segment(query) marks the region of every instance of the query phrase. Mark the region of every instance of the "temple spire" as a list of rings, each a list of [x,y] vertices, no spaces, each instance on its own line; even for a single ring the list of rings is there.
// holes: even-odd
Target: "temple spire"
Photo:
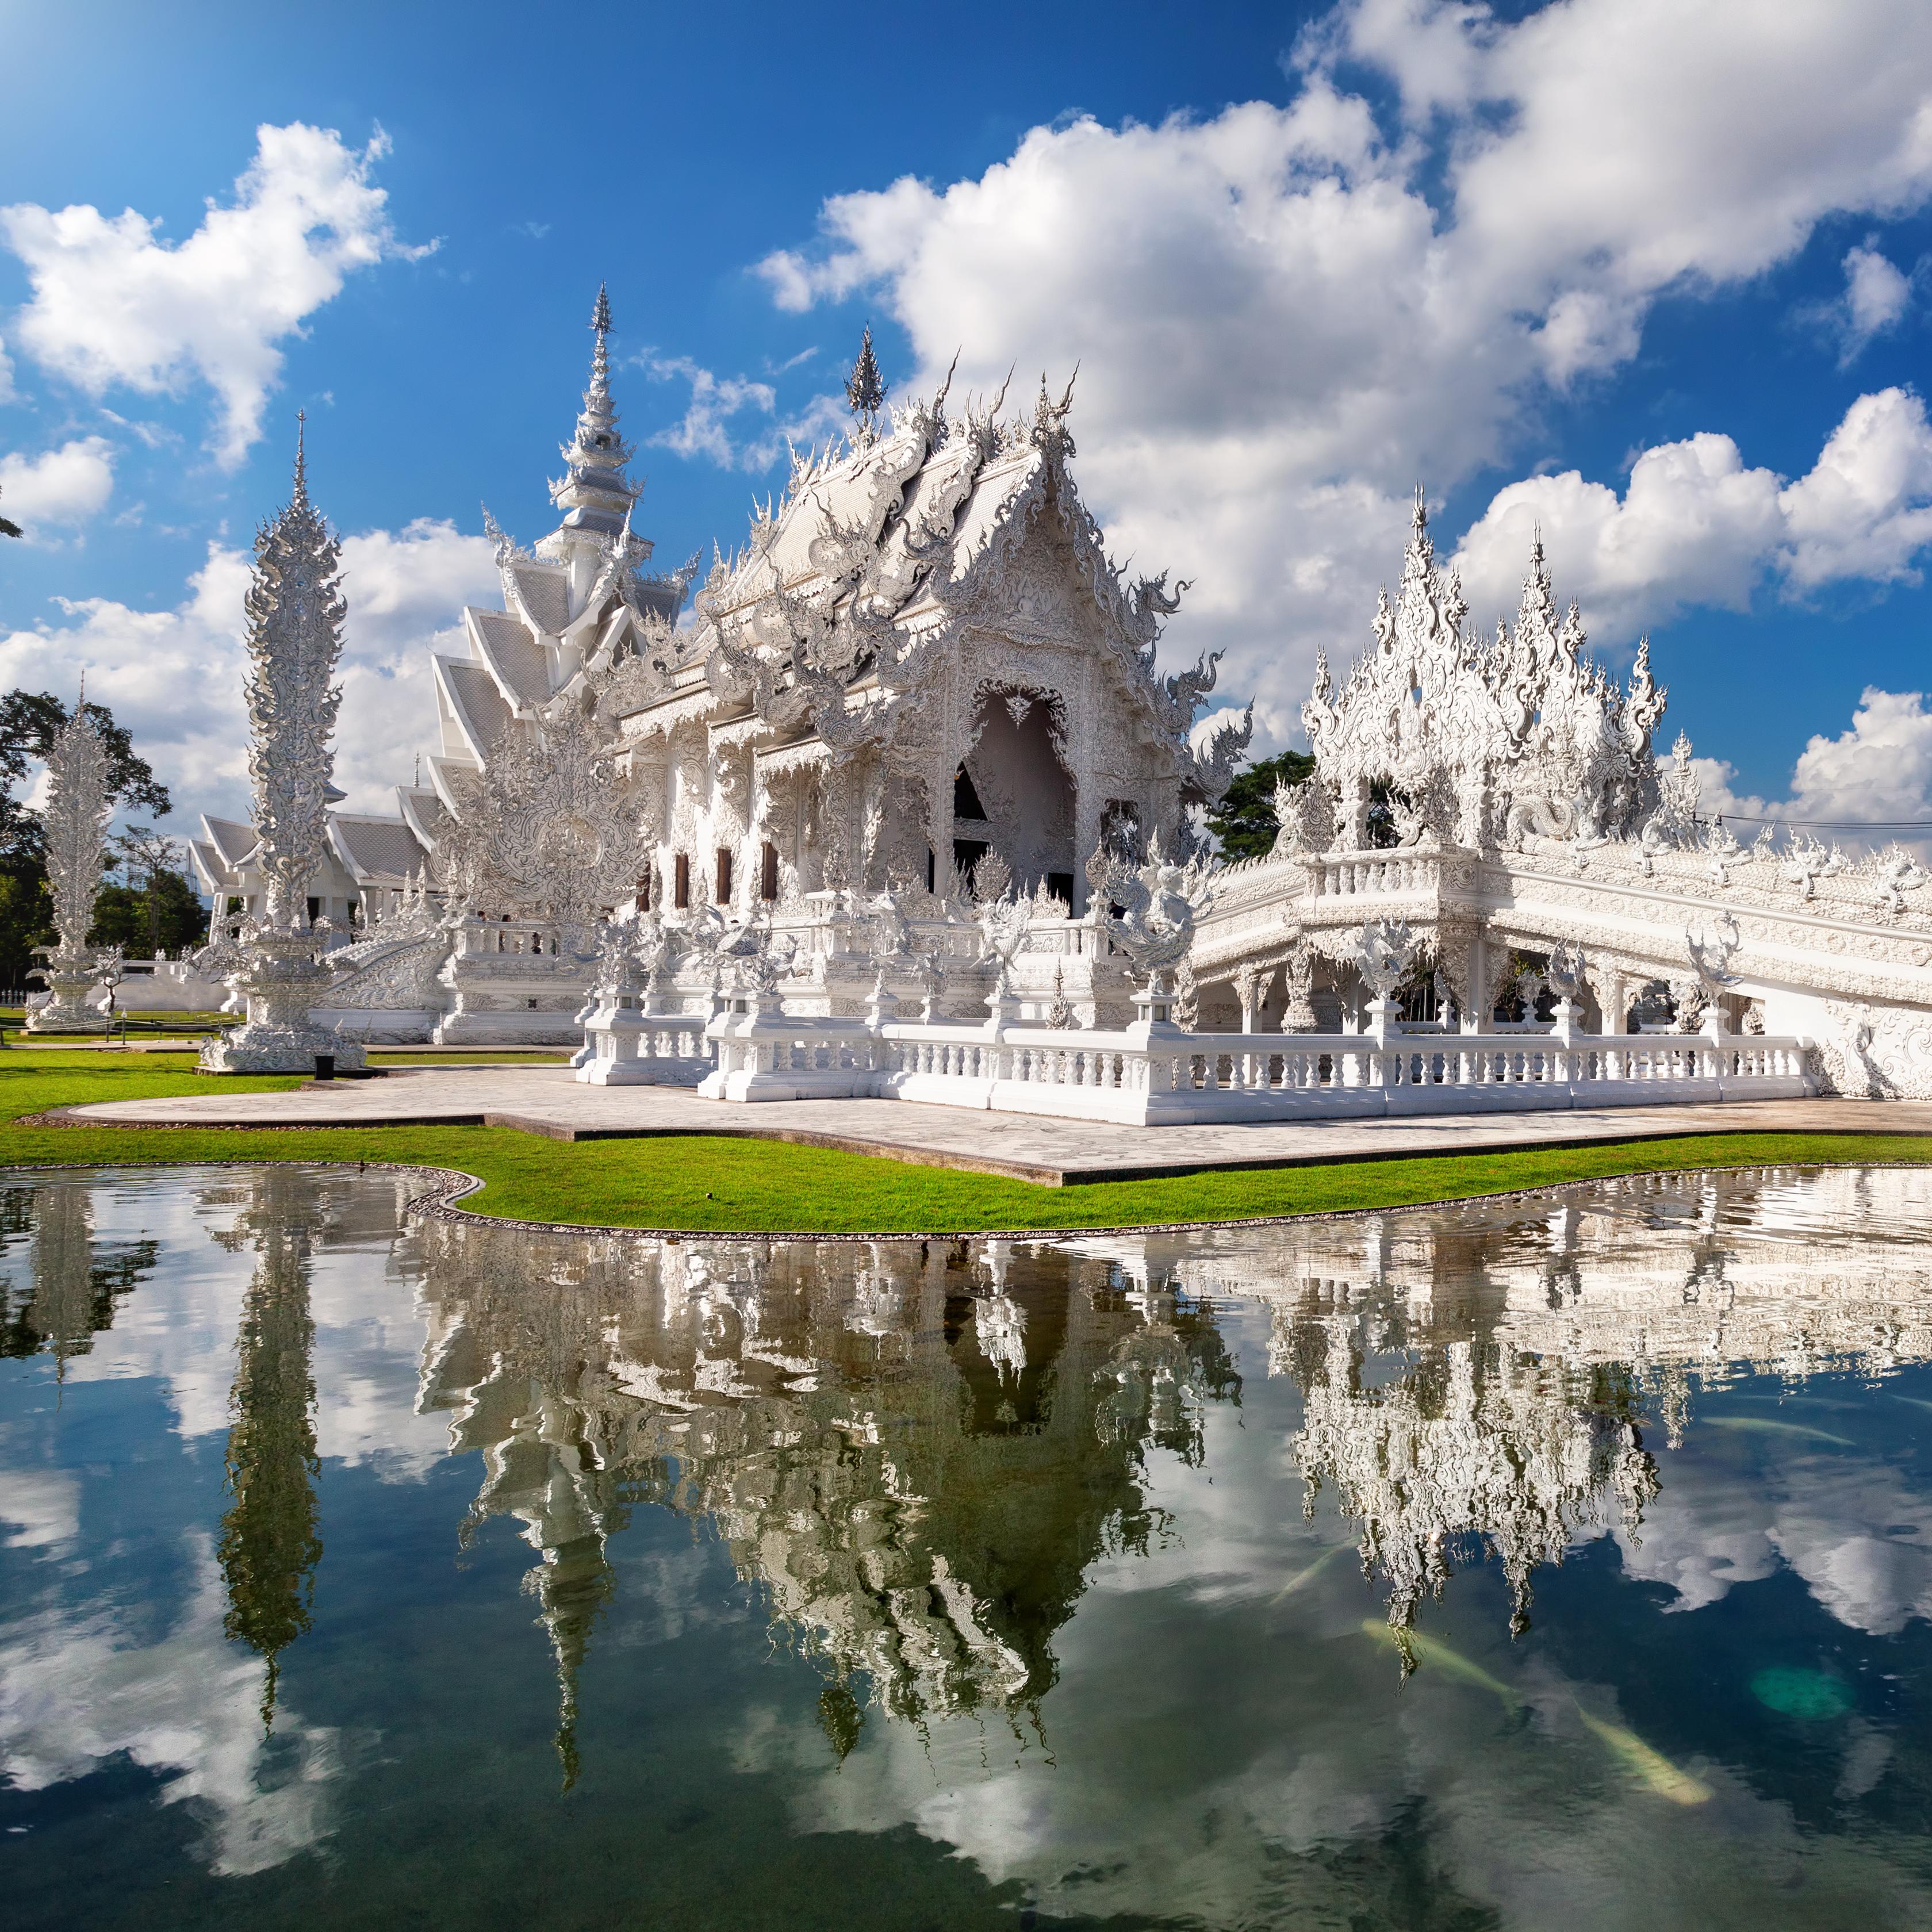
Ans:
[[[298,410],[298,446],[295,460],[291,507],[306,507],[308,503],[305,456],[305,410]]]
[[[625,467],[634,451],[621,436],[610,390],[608,340],[612,326],[607,286],[601,283],[590,322],[596,337],[590,378],[572,441],[560,448],[569,469],[565,478],[551,484],[552,501],[566,512],[566,529],[584,528],[611,537],[618,534],[641,488],[632,483]]]
[[[859,440],[868,442],[876,436],[878,420],[887,392],[875,356],[868,322],[863,329],[860,350],[844,388],[849,405],[856,421]]]

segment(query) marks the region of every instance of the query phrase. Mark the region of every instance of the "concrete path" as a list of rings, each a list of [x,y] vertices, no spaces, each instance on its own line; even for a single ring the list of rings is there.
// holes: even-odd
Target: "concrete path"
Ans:
[[[739,1104],[704,1101],[687,1089],[594,1087],[576,1083],[568,1068],[496,1066],[394,1070],[380,1079],[314,1085],[283,1094],[208,1093],[183,1098],[116,1101],[65,1109],[52,1118],[80,1124],[264,1127],[442,1124],[497,1124],[564,1140],[682,1134],[762,1136],[1057,1185],[1195,1173],[1219,1168],[1306,1165],[1414,1155],[1558,1147],[1600,1142],[1755,1130],[1932,1134],[1932,1103],[1804,1100],[1373,1120],[1134,1127],[873,1100]]]

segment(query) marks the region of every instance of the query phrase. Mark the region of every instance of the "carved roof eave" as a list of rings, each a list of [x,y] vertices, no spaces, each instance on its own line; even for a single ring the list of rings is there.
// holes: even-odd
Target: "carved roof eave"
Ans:
[[[794,772],[831,766],[835,761],[831,749],[815,733],[807,737],[783,744],[759,748],[754,752],[756,769],[762,780],[782,776]]]
[[[415,871],[400,871],[368,866],[356,856],[339,821],[339,814],[332,812],[327,816],[326,835],[328,848],[345,872],[358,885],[398,889],[410,884],[416,875]],[[417,836],[413,826],[408,826],[412,838]],[[399,821],[406,826],[406,819]]]
[[[428,854],[435,852],[439,840],[421,806],[421,793],[417,788],[399,785],[395,788],[400,814]],[[428,789],[430,797],[447,812],[448,808],[433,784]]]
[[[1032,449],[1024,458],[1032,466],[1022,486],[1004,505],[979,552],[946,586],[946,607],[962,619],[985,625],[998,608],[998,580],[1014,561],[1035,519],[1050,501],[1073,556],[1077,575],[1101,621],[1101,634],[1125,688],[1159,734],[1168,739],[1185,736],[1185,725],[1178,731],[1167,717],[1162,692],[1137,635],[1138,626],[1114,568],[1106,556],[1096,524],[1081,500],[1071,474],[1058,454]]]
[[[204,889],[212,895],[235,892],[239,884],[238,872],[224,861],[218,848],[208,841],[190,840],[189,852]]]
[[[640,710],[626,713],[619,722],[626,742],[635,746],[652,737],[665,736],[685,726],[696,723],[709,726],[714,716],[727,706],[700,679],[692,688],[662,697]]]
[[[548,637],[540,622],[533,616],[525,602],[512,566],[507,565],[499,566],[506,611],[521,622],[538,642],[545,641]]]
[[[707,727],[710,744],[714,753],[755,746],[759,738],[770,735],[772,728],[754,712],[746,710],[736,716],[711,722]]]

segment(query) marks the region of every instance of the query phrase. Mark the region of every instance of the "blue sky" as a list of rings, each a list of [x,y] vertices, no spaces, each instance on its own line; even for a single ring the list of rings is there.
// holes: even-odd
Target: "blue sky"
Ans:
[[[1399,570],[1410,487],[1423,480],[1482,625],[1513,609],[1532,522],[1604,654],[1622,664],[1642,630],[1708,770],[1711,787],[1819,818],[1932,818],[1924,554],[1932,543],[1932,437],[1918,395],[1932,195],[1932,14],[1916,0],[1780,0],[1780,6],[1584,0],[1539,10],[1372,0],[1338,7],[610,9],[599,16],[504,5],[0,7],[0,327],[13,398],[0,406],[0,500],[32,538],[0,551],[0,674],[67,690],[82,664],[193,811],[242,802],[238,631],[248,534],[284,496],[294,410],[309,410],[313,486],[350,544],[351,614],[340,778],[370,806],[430,737],[426,644],[491,586],[479,504],[525,539],[540,533],[587,357],[590,301],[607,278],[618,324],[618,398],[650,485],[639,517],[664,563],[740,536],[751,498],[783,485],[785,434],[824,436],[862,322],[900,394],[926,387],[962,347],[960,387],[985,390],[1016,367],[1015,404],[1079,360],[1076,474],[1120,555],[1196,580],[1167,655],[1225,649],[1220,697],[1258,699],[1261,742],[1290,743],[1317,646],[1342,662],[1364,642],[1376,586]]]

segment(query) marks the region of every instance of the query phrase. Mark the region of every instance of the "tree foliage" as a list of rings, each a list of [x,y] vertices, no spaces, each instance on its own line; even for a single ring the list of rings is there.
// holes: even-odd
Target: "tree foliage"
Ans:
[[[97,901],[89,943],[97,945],[121,945],[125,958],[152,958],[158,950],[172,955],[200,944],[206,936],[208,916],[191,884],[178,871],[152,874],[141,889],[112,884],[104,885]]]
[[[1271,850],[1280,829],[1274,804],[1277,783],[1298,783],[1314,771],[1314,759],[1307,753],[1291,751],[1252,764],[1234,777],[1218,808],[1207,817],[1207,825],[1218,841],[1222,856],[1230,861],[1264,856]]]

